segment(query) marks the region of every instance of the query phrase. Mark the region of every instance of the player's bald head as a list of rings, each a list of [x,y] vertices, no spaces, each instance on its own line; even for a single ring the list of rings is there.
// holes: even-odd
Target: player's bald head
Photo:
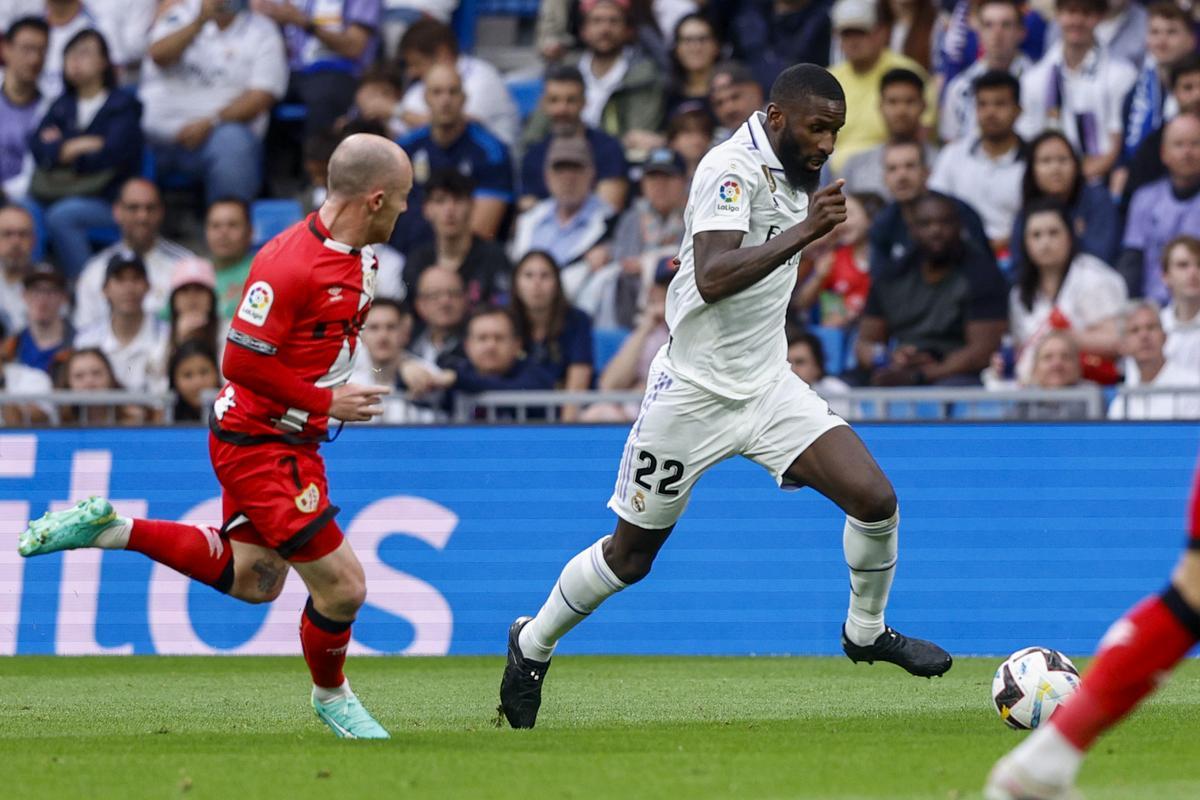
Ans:
[[[393,192],[410,187],[412,178],[412,169],[408,157],[398,145],[385,137],[366,133],[350,135],[338,145],[330,158],[328,168],[328,190],[331,195],[347,198],[369,194],[376,191]]]

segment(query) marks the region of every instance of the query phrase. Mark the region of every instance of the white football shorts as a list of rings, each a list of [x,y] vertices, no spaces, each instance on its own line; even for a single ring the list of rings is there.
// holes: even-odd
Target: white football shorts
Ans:
[[[764,467],[782,487],[786,469],[825,432],[847,423],[830,409],[829,404],[792,371],[786,370],[758,396],[736,401],[721,397],[668,373],[657,357],[650,367],[646,392],[625,446],[609,508],[627,522],[645,529],[665,529],[675,524],[686,508],[693,485],[713,465],[739,454]]]

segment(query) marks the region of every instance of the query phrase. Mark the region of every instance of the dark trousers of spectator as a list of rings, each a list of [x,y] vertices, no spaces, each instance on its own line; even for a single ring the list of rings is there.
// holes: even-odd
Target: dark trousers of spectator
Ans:
[[[329,130],[339,117],[343,116],[352,105],[358,82],[355,76],[341,70],[327,69],[307,73],[295,72],[291,74],[286,102],[303,104],[306,109],[304,132],[305,139],[316,133]]]
[[[261,167],[262,143],[248,125],[226,122],[216,127],[205,142],[197,150],[190,150],[176,143],[152,143],[157,174],[160,181],[166,173],[181,173],[203,181],[207,206],[219,198],[233,196],[249,202],[256,198],[261,187]]]

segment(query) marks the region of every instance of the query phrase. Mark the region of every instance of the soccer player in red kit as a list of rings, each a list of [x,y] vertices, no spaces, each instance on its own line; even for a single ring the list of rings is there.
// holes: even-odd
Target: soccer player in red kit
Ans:
[[[1162,684],[1170,671],[1200,639],[1200,472],[1198,468],[1191,498],[1188,547],[1163,594],[1145,599],[1112,626],[1101,641],[1097,657],[1086,672],[1079,691],[1054,714],[1048,725],[1042,726],[996,764],[989,776],[984,796],[990,800],[1065,800],[1078,797],[1074,789],[1076,775],[1085,755],[1101,734],[1118,723],[1146,697]]]
[[[312,703],[317,715],[341,738],[387,738],[389,733],[370,716],[351,690],[343,670],[352,624],[367,594],[362,567],[335,520],[338,508],[331,504],[319,444],[327,440],[330,421],[365,421],[381,413],[379,398],[387,388],[348,385],[360,329],[371,304],[377,267],[370,243],[388,240],[413,184],[411,165],[402,149],[384,137],[360,134],[349,137],[334,151],[328,166],[328,197],[319,209],[269,242],[253,260],[242,301],[229,331],[222,368],[228,382],[214,403],[209,444],[211,460],[222,489],[225,523],[219,530],[156,520],[117,517],[108,501],[96,497],[33,522],[20,538],[19,553],[25,557],[80,547],[122,548],[137,551],[219,591],[252,603],[270,602],[280,594],[289,568],[300,574],[310,593],[300,621],[300,641],[313,680]]]

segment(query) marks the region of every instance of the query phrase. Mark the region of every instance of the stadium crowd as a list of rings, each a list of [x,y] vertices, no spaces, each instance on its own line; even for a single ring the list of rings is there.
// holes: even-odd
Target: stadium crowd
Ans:
[[[497,67],[459,47],[447,0],[7,0],[0,9],[0,186],[0,394],[111,389],[176,394],[174,420],[201,420],[204,393],[218,388],[225,327],[236,312],[256,245],[256,211],[267,198],[297,199],[293,220],[322,200],[327,156],[344,135],[366,131],[392,136],[409,153],[416,177],[408,212],[380,248],[377,298],[366,320],[354,381],[397,387],[384,421],[445,420],[457,395],[495,389],[640,390],[652,355],[667,339],[664,311],[696,163],[765,104],[766,90],[782,69],[801,60],[829,66],[847,93],[847,117],[825,179],[844,179],[850,217],[821,243],[806,250],[789,320],[790,358],[797,373],[831,398],[851,386],[1073,387],[1086,384],[1200,388],[1200,4],[1117,0],[544,0],[528,57],[537,61],[537,102],[522,109]],[[5,423],[143,421],[156,412],[137,406],[73,409],[0,403]],[[1154,395],[1112,408],[1110,417],[1200,417],[1200,393],[1182,402]],[[637,406],[598,403],[562,411],[566,420],[632,420]],[[1029,410],[1033,417],[1070,418],[1079,408],[1050,401]],[[195,229],[169,238],[163,224],[196,211]]]

